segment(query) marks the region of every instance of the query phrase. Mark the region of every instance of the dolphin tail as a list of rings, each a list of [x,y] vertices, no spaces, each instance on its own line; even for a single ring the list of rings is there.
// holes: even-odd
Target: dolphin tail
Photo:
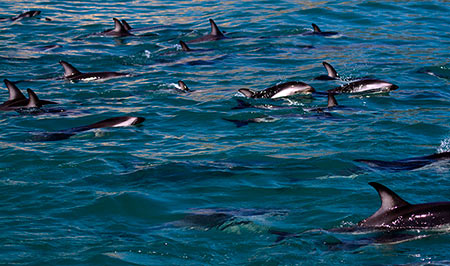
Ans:
[[[242,89],[237,90],[245,96],[251,98],[254,96],[255,92],[249,89],[245,88],[240,88]]]
[[[4,79],[4,82],[9,92],[9,97],[8,101],[10,101],[26,99],[26,98],[23,94],[17,87],[16,85],[7,79]]]
[[[338,78],[338,76],[339,76],[334,68],[328,63],[324,61],[323,63],[322,63],[325,68],[327,71],[329,77],[332,78]]]
[[[211,32],[210,34],[214,36],[224,36],[222,32],[219,29],[215,23],[212,19],[209,19],[209,20],[211,27]]]
[[[180,40],[179,43],[183,51],[191,51],[191,50],[184,41]]]
[[[77,75],[81,74],[81,72],[77,70],[77,69],[67,62],[62,60],[60,60],[59,63],[63,66],[64,70],[64,77],[68,77],[70,76]]]
[[[312,26],[315,33],[319,33],[322,31],[320,29],[316,24],[312,23]]]

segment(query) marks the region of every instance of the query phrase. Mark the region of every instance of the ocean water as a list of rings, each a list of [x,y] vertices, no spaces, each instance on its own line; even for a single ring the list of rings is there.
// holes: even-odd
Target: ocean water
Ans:
[[[31,87],[42,99],[57,101],[64,112],[50,112],[37,115],[1,111],[0,156],[0,264],[11,265],[302,265],[352,264],[383,265],[390,264],[448,264],[450,235],[445,229],[438,232],[413,231],[417,239],[406,241],[380,241],[376,234],[337,234],[328,229],[353,226],[376,211],[380,204],[378,194],[366,183],[374,181],[384,184],[412,203],[450,201],[450,163],[444,161],[409,171],[390,171],[370,168],[354,159],[398,160],[450,150],[450,93],[449,44],[450,6],[448,1],[158,1],[4,1],[0,3],[0,17],[11,17],[28,10],[42,10],[40,17],[0,22],[0,78],[15,81],[22,92]],[[366,95],[338,95],[337,100],[344,108],[320,115],[306,109],[327,105],[323,95],[272,100],[253,100],[248,102],[289,108],[256,108],[234,109],[243,98],[236,90],[243,87],[259,90],[287,81],[304,81],[321,92],[341,85],[344,81],[316,81],[314,77],[325,74],[322,61],[330,62],[345,79],[369,76],[394,83],[400,88],[390,93]],[[124,115],[142,116],[147,120],[139,126],[101,129],[81,133],[65,140],[49,142],[35,140],[39,134],[90,124],[110,117]],[[58,60],[70,62],[82,72],[105,71],[129,72],[131,76],[102,81],[72,82],[58,79],[64,74]],[[219,41],[189,44],[197,52],[182,52],[178,40],[188,41],[208,33],[210,17],[229,38]],[[114,27],[112,17],[126,19],[133,28],[147,28],[134,36],[119,38],[88,35]],[[336,31],[340,34],[328,37],[301,35],[311,30],[311,23],[316,23],[324,31]],[[238,127],[227,119],[246,120],[256,118],[258,122]],[[183,80],[193,92],[183,93],[176,89],[177,80]],[[279,241],[273,231],[293,234]],[[0,98],[7,100],[7,91],[3,83]],[[44,49],[49,45],[60,45],[53,49]]]

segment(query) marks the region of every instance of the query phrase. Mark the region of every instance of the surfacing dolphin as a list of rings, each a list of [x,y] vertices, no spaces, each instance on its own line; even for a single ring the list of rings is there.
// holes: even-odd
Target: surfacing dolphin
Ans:
[[[129,25],[127,24],[128,26],[124,26],[118,19],[114,18],[113,17],[114,23],[114,29],[110,29],[102,32],[98,35],[108,36],[119,37],[130,36],[132,35],[127,28]]]
[[[316,91],[315,89],[306,83],[293,81],[294,82],[288,82],[279,84],[268,88],[261,91],[254,91],[246,88],[242,88],[237,90],[245,96],[249,98],[278,98],[292,96],[298,94],[310,94]]]
[[[314,78],[314,80],[336,80],[340,79],[338,74],[334,68],[333,66],[332,66],[328,63],[324,61],[325,62],[322,62],[323,65],[327,71],[327,75],[321,75],[317,77]]]
[[[188,41],[188,43],[196,43],[201,42],[214,41],[226,38],[222,32],[219,29],[215,23],[212,19],[209,19],[209,20],[211,27],[211,32],[208,34],[198,38]]]
[[[450,202],[439,202],[416,204],[411,204],[404,200],[391,190],[388,188],[376,182],[370,182],[369,184],[377,190],[381,200],[381,206],[378,211],[373,214],[369,217],[357,223],[359,228],[363,228],[387,230],[427,229],[441,227],[450,223]]]
[[[0,21],[13,21],[22,20],[24,18],[28,18],[37,16],[42,12],[38,10],[32,10],[20,14],[16,16],[8,18],[0,18]]]
[[[128,76],[129,76],[129,73],[111,72],[91,72],[83,73],[78,70],[70,64],[65,61],[60,60],[59,63],[63,66],[64,70],[64,79],[66,79],[72,81],[76,81],[80,80],[82,81],[101,80],[119,77]]]
[[[352,249],[371,244],[393,244],[411,240],[418,239],[429,236],[431,234],[418,231],[418,235],[410,230],[432,230],[447,229],[450,223],[450,202],[436,202],[416,204],[409,203],[385,186],[375,182],[368,183],[378,192],[381,202],[381,207],[374,213],[370,216],[358,222],[356,226],[333,228],[328,230],[320,229],[314,229],[305,231],[299,234],[295,234],[284,232],[271,232],[280,236],[278,241],[294,237],[298,238],[307,233],[319,231],[333,233],[345,233],[370,234],[377,233],[372,237],[367,237],[346,243],[340,242],[335,246],[353,246]]]
[[[363,79],[355,81],[349,83],[327,91],[329,93],[337,94],[344,93],[358,93],[362,94],[377,93],[384,93],[389,92],[398,88],[398,86],[394,84],[382,80],[374,79]]]
[[[442,161],[446,160],[450,161],[450,152],[442,152],[440,153],[436,153],[426,156],[416,157],[405,159],[393,161],[371,160],[361,159],[357,159],[354,161],[364,163],[371,167],[377,168],[382,170],[397,171],[408,170],[412,170],[420,168],[438,161]]]
[[[9,92],[9,96],[8,100],[0,104],[0,110],[5,111],[12,111],[25,108],[38,108],[43,105],[50,104],[56,104],[58,103],[50,101],[44,100],[40,100],[37,96],[31,89],[26,89],[29,95],[29,99],[27,99],[14,83],[4,78],[4,82]]]
[[[192,92],[183,81],[179,80],[178,83],[178,89],[182,91],[183,92]]]
[[[53,132],[36,135],[32,140],[35,141],[54,141],[67,139],[77,134],[77,133],[84,132],[89,130],[101,128],[116,127],[125,127],[139,124],[146,120],[142,117],[124,116],[116,117],[107,119],[91,124],[84,126],[77,127],[59,131],[57,132]]]
[[[338,32],[328,31],[324,31],[326,32],[321,31],[319,27],[316,24],[312,23],[313,30],[312,32],[308,32],[301,34],[304,35],[312,35],[327,36],[331,36],[339,34]]]

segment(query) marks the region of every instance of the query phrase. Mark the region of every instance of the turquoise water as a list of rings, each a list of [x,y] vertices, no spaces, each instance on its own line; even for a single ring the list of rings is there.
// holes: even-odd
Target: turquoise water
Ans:
[[[2,112],[0,179],[0,261],[5,264],[102,265],[196,265],[395,264],[448,263],[450,235],[445,232],[396,244],[373,243],[368,235],[336,234],[325,230],[351,226],[375,212],[379,206],[378,194],[366,183],[374,181],[384,184],[412,203],[449,201],[449,163],[433,164],[416,170],[393,172],[363,168],[355,159],[395,160],[449,150],[450,142],[449,5],[447,1],[319,1],[285,1],[275,4],[269,1],[242,1],[218,3],[214,1],[131,1],[121,2],[75,1],[11,1],[0,3],[0,17],[14,16],[25,10],[38,9],[43,13],[38,17],[15,22],[0,22],[0,78],[15,81],[20,89],[33,88],[40,98],[59,102],[66,112],[35,115]],[[321,61],[329,61],[344,78],[373,77],[394,83],[400,88],[389,94],[359,96],[337,95],[338,103],[348,108],[322,115],[306,112],[307,108],[327,105],[322,95],[250,102],[293,108],[232,109],[242,97],[236,90],[243,87],[260,90],[285,81],[303,81],[322,91],[341,85],[341,81],[317,81],[313,78],[325,73]],[[32,142],[36,134],[79,126],[122,115],[142,116],[147,119],[141,126],[101,129],[79,134],[66,140],[51,142]],[[58,60],[69,61],[81,71],[127,71],[133,76],[102,81],[73,83],[56,79],[64,74]],[[228,38],[221,41],[191,44],[199,52],[183,53],[178,45],[178,40],[190,40],[210,32],[208,18],[213,18]],[[153,27],[134,36],[122,38],[86,36],[113,27],[112,17],[127,20],[133,28]],[[311,29],[311,23],[316,23],[324,31],[337,31],[341,35],[330,37],[301,35]],[[224,119],[249,119],[263,117],[267,119],[239,127]],[[300,234],[279,242],[271,230]],[[175,86],[178,80],[184,80],[193,93],[180,93]],[[56,44],[63,46],[50,50],[41,50],[43,46]],[[0,98],[7,100],[7,91],[4,85]]]

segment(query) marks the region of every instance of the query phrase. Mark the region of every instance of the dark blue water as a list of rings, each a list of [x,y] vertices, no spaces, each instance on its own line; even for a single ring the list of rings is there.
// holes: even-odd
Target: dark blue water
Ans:
[[[40,98],[59,102],[64,112],[35,115],[1,112],[0,213],[0,261],[5,264],[102,265],[186,265],[405,264],[448,264],[450,237],[446,230],[428,233],[415,231],[416,240],[378,242],[373,234],[337,234],[325,230],[353,226],[379,209],[379,195],[366,183],[374,181],[384,184],[412,203],[449,201],[449,162],[434,163],[411,171],[390,171],[368,168],[354,159],[396,160],[450,150],[449,7],[448,1],[327,1],[277,2],[263,1],[213,2],[145,1],[107,2],[14,1],[0,3],[0,17],[11,17],[28,10],[42,10],[40,17],[0,23],[0,78],[15,81],[20,89],[32,88]],[[287,81],[303,81],[322,91],[341,85],[342,81],[317,81],[313,78],[325,73],[321,61],[329,61],[345,79],[369,76],[395,83],[400,88],[388,94],[354,96],[337,95],[338,104],[347,107],[324,115],[308,112],[307,108],[326,106],[326,98],[321,95],[249,102],[292,108],[233,109],[243,97],[236,91],[243,87],[259,90]],[[111,117],[124,115],[142,116],[147,119],[141,126],[100,129],[80,133],[66,140],[51,142],[33,141],[37,135],[93,123]],[[104,71],[130,72],[133,76],[101,81],[74,83],[58,79],[64,74],[58,60],[67,60],[83,72]],[[198,52],[184,53],[178,44],[179,40],[188,41],[209,33],[208,18],[213,18],[228,39],[189,45]],[[152,27],[125,38],[87,36],[113,27],[113,17],[126,20],[135,28]],[[340,34],[328,37],[301,35],[311,29],[311,23],[316,23],[324,31],[336,31]],[[258,122],[239,127],[225,119],[247,120],[256,118]],[[177,80],[184,80],[193,93],[182,93],[176,89]],[[299,234],[278,242],[273,230]],[[0,97],[7,101],[7,91],[4,85]],[[50,51],[42,48],[48,45],[60,45]]]

